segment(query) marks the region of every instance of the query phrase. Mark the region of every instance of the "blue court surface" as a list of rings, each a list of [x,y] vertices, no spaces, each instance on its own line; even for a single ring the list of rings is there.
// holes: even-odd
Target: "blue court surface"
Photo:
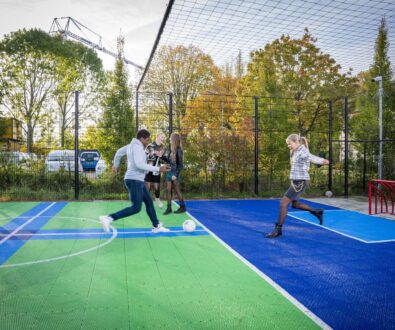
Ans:
[[[189,201],[187,207],[190,214],[194,217],[209,231],[221,240],[231,249],[271,279],[311,312],[335,329],[395,329],[395,240],[395,222],[308,201],[303,201],[307,204],[325,209],[323,226],[318,225],[317,220],[307,212],[291,209],[283,228],[283,236],[276,239],[268,239],[263,236],[272,230],[278,217],[279,200],[235,200]]]
[[[367,243],[377,243],[389,241],[395,241],[395,221],[383,218],[375,217],[360,213],[346,210],[327,210],[325,213],[325,223],[322,225],[327,229],[338,233],[361,241]],[[318,225],[316,217],[308,212],[304,211],[298,212],[289,212],[289,216],[313,224]]]

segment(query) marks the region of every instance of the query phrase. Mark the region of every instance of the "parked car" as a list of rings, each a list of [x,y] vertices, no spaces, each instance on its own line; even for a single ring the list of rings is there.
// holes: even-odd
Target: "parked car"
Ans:
[[[82,167],[83,171],[96,171],[96,168],[98,164],[100,157],[100,155],[98,151],[92,150],[85,150],[80,153],[80,160]]]
[[[63,169],[67,171],[74,171],[75,169],[75,157],[74,150],[52,150],[48,155],[45,161],[46,168],[48,172],[52,172],[57,171],[61,169]],[[79,171],[82,171],[82,167],[80,163],[80,161],[78,161],[78,165]]]
[[[27,167],[29,167],[30,162],[32,161],[36,161],[37,159],[37,155],[33,153],[29,153],[18,151],[12,151],[10,152],[0,152],[0,159],[2,163],[6,164],[12,164],[16,166]]]
[[[105,172],[107,167],[103,159],[99,159],[99,160],[96,166],[96,174],[101,174]]]

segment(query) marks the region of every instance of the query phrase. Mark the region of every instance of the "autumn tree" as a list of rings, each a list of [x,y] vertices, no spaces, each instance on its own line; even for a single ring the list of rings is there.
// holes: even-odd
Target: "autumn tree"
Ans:
[[[323,53],[315,44],[317,40],[306,29],[301,39],[293,39],[285,34],[263,48],[251,53],[251,60],[249,64],[247,73],[241,82],[243,94],[295,100],[289,110],[293,120],[299,133],[306,135],[316,127],[326,113],[328,99],[342,97],[352,90],[355,82],[351,77],[351,72],[341,74],[341,66],[328,54]],[[311,101],[307,106],[306,100]]]
[[[144,83],[144,91],[149,92],[158,92],[159,106],[163,108],[163,115],[157,119],[163,121],[163,118],[167,118],[168,107],[167,92],[173,92],[173,101],[174,123],[176,129],[180,128],[181,122],[187,111],[186,105],[188,100],[195,98],[199,93],[208,89],[213,83],[218,70],[215,66],[210,56],[204,53],[198,48],[192,45],[188,47],[182,46],[162,46],[156,53]]]

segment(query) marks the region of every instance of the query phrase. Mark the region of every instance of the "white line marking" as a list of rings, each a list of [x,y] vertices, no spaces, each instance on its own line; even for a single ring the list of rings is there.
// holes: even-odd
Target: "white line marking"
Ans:
[[[309,211],[301,211],[299,212],[288,212],[288,215],[296,219],[315,226],[326,229],[327,230],[352,239],[365,243],[370,244],[374,243],[375,244],[390,242],[394,242],[395,240],[395,239],[376,241],[367,241],[354,236],[349,235],[339,231],[329,228],[324,225],[320,225],[295,216],[295,214],[302,213],[306,214]],[[335,211],[349,211],[347,210],[325,210],[325,213]],[[353,212],[355,211],[350,211]]]
[[[30,236],[28,237],[35,236],[62,236],[83,235],[92,235],[92,236],[105,234],[105,232],[75,232],[59,233],[56,232],[52,233],[31,233],[33,234],[26,233],[13,235],[18,237],[21,236]],[[124,234],[145,234],[150,233],[156,236],[157,234],[152,233],[152,231],[127,231],[125,232],[119,232],[117,233],[121,235]],[[186,232],[183,230],[171,230],[170,233],[174,232],[178,233],[182,232]],[[194,232],[205,232],[205,230],[203,229],[199,229],[197,230],[192,231]],[[0,236],[4,236],[7,234],[0,234]]]
[[[199,221],[188,212],[185,213],[194,220],[208,232],[212,236],[221,244],[234,255],[239,259],[248,267],[261,277],[272,286],[281,294],[287,299],[308,317],[319,326],[323,329],[333,329],[316,315],[301,303],[288,293],[288,292],[275,282],[268,276],[260,270],[236,251],[223,241],[215,234],[206,227]]]
[[[0,245],[1,245],[11,237],[17,232],[40,216],[40,215],[44,213],[50,208],[57,203],[55,202],[54,202],[51,204],[46,208],[33,217],[29,220],[23,224],[21,225],[12,232],[5,237],[0,241]]]
[[[76,256],[95,250],[104,246],[110,243],[116,238],[118,233],[116,229],[112,226],[109,227],[113,230],[112,231],[113,235],[106,241],[105,242],[87,249],[71,254],[56,257],[45,259],[27,262],[11,264],[6,264],[0,265],[0,268],[8,268],[20,266],[30,265],[44,263],[48,262],[55,261],[71,257]],[[99,221],[92,220],[85,218],[89,221],[94,222],[98,222],[99,224]],[[66,218],[68,217],[64,217],[62,218]]]

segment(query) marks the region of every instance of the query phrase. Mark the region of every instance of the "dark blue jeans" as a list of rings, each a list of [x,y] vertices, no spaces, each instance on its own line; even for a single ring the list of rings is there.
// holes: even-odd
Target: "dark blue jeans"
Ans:
[[[151,196],[145,185],[143,181],[125,179],[124,183],[126,187],[129,192],[129,196],[132,204],[132,206],[123,209],[117,212],[109,215],[115,220],[116,220],[133,215],[140,212],[142,207],[142,203],[143,201],[146,207],[146,211],[154,227],[156,227],[159,222],[156,214]]]

